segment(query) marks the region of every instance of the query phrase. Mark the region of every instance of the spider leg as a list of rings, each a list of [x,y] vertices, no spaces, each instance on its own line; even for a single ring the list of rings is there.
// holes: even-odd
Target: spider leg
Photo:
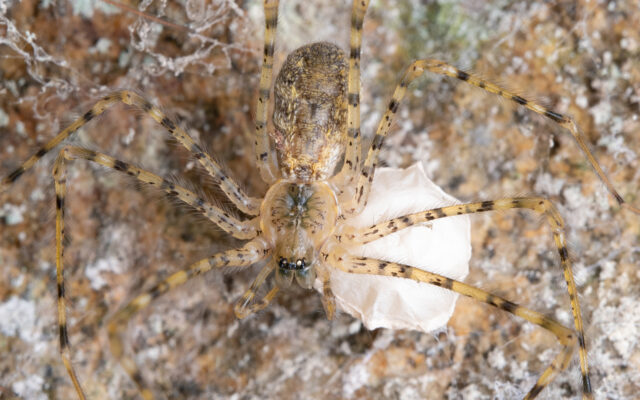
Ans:
[[[348,138],[344,164],[340,173],[338,180],[344,182],[342,187],[353,181],[360,169],[361,146],[360,117],[360,59],[362,36],[362,32],[364,17],[369,4],[369,0],[353,0],[350,33],[349,72],[348,79],[348,112],[347,116]]]
[[[59,337],[61,358],[80,400],[85,400],[85,395],[74,368],[71,362],[71,352],[66,319],[66,294],[63,273],[63,259],[64,249],[62,244],[64,236],[64,204],[66,196],[66,174],[62,171],[58,171],[54,169],[56,196],[56,277],[58,297],[57,305],[58,315]]]
[[[384,140],[389,131],[399,104],[404,97],[408,86],[413,80],[422,75],[424,68],[420,67],[419,61],[413,63],[406,71],[401,81],[397,86],[394,92],[391,100],[379,124],[374,138],[361,171],[357,183],[355,195],[355,199],[349,202],[350,206],[345,209],[346,214],[356,214],[361,212],[366,205],[377,163],[378,156]]]
[[[551,120],[570,132],[592,167],[609,192],[616,200],[621,207],[626,208],[635,213],[640,215],[640,209],[627,203],[617,191],[610,180],[602,169],[599,163],[589,148],[585,137],[578,126],[572,118],[568,116],[560,114],[541,105],[523,98],[492,83],[479,78],[438,60],[423,60],[422,62],[427,70],[442,75],[450,76],[469,83],[475,86],[514,102],[519,105],[523,106],[534,112]]]
[[[236,303],[234,306],[234,311],[237,318],[241,319],[245,318],[251,314],[259,311],[265,308],[275,296],[279,290],[278,286],[274,286],[261,300],[252,303],[256,295],[257,291],[274,269],[274,263],[269,261],[262,269],[250,287]]]
[[[225,251],[199,261],[184,269],[173,274],[143,294],[137,296],[113,316],[108,325],[108,335],[112,353],[138,387],[143,398],[148,400],[154,398],[151,390],[147,387],[133,358],[124,354],[124,347],[122,341],[122,333],[131,317],[149,305],[152,300],[174,288],[183,284],[193,277],[200,275],[211,270],[230,266],[237,267],[247,267],[259,261],[268,255],[269,250],[265,242],[257,239],[246,244],[242,248]]]
[[[406,71],[400,83],[396,88],[392,98],[376,132],[373,142],[369,151],[357,186],[356,211],[362,210],[365,204],[373,177],[380,149],[385,138],[388,133],[399,104],[406,92],[407,86],[415,79],[420,76],[426,71],[459,79],[491,93],[495,94],[511,101],[551,120],[570,132],[599,178],[604,184],[609,192],[616,200],[621,207],[626,208],[636,214],[640,214],[640,209],[627,203],[617,191],[588,147],[585,137],[575,122],[571,117],[558,113],[506,90],[492,83],[460,70],[442,61],[431,59],[413,61]]]
[[[277,162],[275,158],[275,153],[271,151],[269,137],[267,133],[268,107],[270,96],[270,90],[272,82],[273,61],[278,14],[278,0],[264,0],[265,26],[264,43],[263,64],[262,64],[256,115],[254,144],[256,160],[256,164],[259,170],[263,181],[270,183],[274,182],[280,174],[277,171]]]
[[[239,239],[253,239],[257,234],[257,219],[245,221],[240,221],[221,209],[207,202],[196,194],[157,175],[111,157],[105,154],[74,146],[66,146],[60,152],[54,166],[54,177],[56,181],[56,194],[59,195],[58,186],[64,186],[64,176],[66,172],[66,162],[78,159],[84,159],[127,174],[142,182],[156,187],[188,204],[213,222],[226,232]]]
[[[587,355],[582,317],[570,260],[568,254],[564,232],[564,221],[551,201],[538,197],[523,197],[479,202],[449,206],[420,212],[396,218],[365,228],[342,233],[336,238],[345,244],[368,243],[415,224],[426,222],[441,218],[458,215],[478,213],[496,210],[506,210],[523,208],[532,210],[547,217],[547,221],[552,228],[554,240],[558,250],[570,300],[574,319],[575,329],[578,335],[579,351],[583,385],[583,391],[585,395],[591,395],[592,391],[590,382]]]
[[[338,250],[330,258],[333,266],[349,273],[378,275],[405,278],[420,282],[431,284],[445,288],[490,305],[513,314],[542,327],[555,335],[563,348],[541,375],[535,384],[525,397],[525,399],[533,399],[556,377],[559,372],[567,368],[576,345],[577,339],[573,331],[565,327],[558,322],[542,314],[520,306],[498,296],[458,281],[436,274],[412,267],[397,263],[359,257],[354,257]],[[584,393],[584,399],[591,399],[591,394]]]
[[[256,237],[256,228],[250,223],[242,223],[227,215],[223,211],[199,198],[193,193],[169,182],[158,176],[125,163],[100,153],[77,147],[67,146],[61,150],[54,164],[53,172],[56,195],[56,276],[58,295],[58,317],[61,357],[80,399],[84,400],[85,396],[74,369],[71,363],[71,354],[66,321],[66,298],[63,274],[64,267],[63,262],[64,249],[63,242],[65,230],[64,223],[64,206],[66,195],[66,162],[76,159],[85,159],[126,173],[145,183],[157,186],[169,193],[176,196],[186,203],[195,207],[222,228],[232,234],[238,234],[246,238]],[[263,257],[268,251],[267,247],[263,242],[256,239],[242,249],[220,254],[197,264],[188,270],[179,272],[173,275],[162,284],[152,290],[145,295],[138,297],[132,304],[140,304],[182,283],[192,276],[206,271],[214,267],[225,266],[231,264],[240,266],[249,265]],[[205,265],[204,261],[210,264]]]
[[[138,94],[127,90],[123,90],[111,94],[96,102],[92,108],[66,128],[59,133],[19,167],[0,181],[0,192],[4,191],[8,186],[19,178],[23,173],[32,168],[34,164],[80,128],[115,104],[122,103],[132,106],[148,114],[157,122],[166,128],[173,137],[189,150],[211,176],[218,181],[222,190],[227,196],[240,210],[249,215],[258,215],[261,199],[248,197],[232,179],[225,173],[220,165],[216,162],[181,128],[158,108]]]

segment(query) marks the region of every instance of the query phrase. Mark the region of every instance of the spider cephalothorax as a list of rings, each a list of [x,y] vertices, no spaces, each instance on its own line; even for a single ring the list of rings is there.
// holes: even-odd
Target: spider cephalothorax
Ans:
[[[295,275],[296,280],[302,287],[311,288],[316,278],[316,268],[319,249],[333,231],[338,214],[336,196],[326,182],[298,183],[281,180],[270,189],[265,197],[261,211],[261,228],[265,239],[270,243],[274,250],[271,262],[277,264],[276,273],[276,282],[281,287],[289,287]]]

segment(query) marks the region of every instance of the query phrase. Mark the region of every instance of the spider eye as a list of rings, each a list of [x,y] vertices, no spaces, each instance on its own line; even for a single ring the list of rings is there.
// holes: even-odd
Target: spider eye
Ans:
[[[289,265],[288,260],[283,257],[281,257],[278,263],[279,268],[283,269],[287,269]]]
[[[301,270],[305,268],[306,264],[306,263],[305,259],[298,259],[296,262],[295,266],[297,270]]]

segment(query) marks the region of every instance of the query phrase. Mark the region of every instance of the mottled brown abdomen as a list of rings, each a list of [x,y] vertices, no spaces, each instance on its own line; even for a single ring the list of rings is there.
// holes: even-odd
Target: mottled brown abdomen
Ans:
[[[336,166],[344,151],[346,137],[348,64],[344,52],[334,44],[321,42],[300,47],[289,55],[275,81],[274,94],[275,102],[273,118],[275,130],[272,134],[276,144],[279,163],[284,178],[302,182],[307,182],[327,179],[332,176]]]

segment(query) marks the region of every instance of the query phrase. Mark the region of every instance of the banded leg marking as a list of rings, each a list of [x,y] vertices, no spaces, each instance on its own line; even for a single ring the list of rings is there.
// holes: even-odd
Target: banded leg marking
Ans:
[[[379,124],[371,146],[357,182],[356,190],[355,205],[352,200],[352,206],[345,209],[347,214],[355,214],[360,213],[366,204],[377,163],[378,156],[384,140],[389,131],[399,104],[404,97],[408,86],[413,80],[422,75],[425,69],[421,61],[417,61],[407,68],[401,81],[397,86],[390,102]]]
[[[115,104],[122,103],[132,106],[144,112],[168,130],[171,135],[187,149],[219,184],[222,190],[228,197],[240,210],[249,215],[258,215],[261,199],[248,197],[232,179],[225,173],[220,165],[216,162],[181,128],[158,108],[138,94],[127,90],[123,90],[111,94],[101,99],[87,112],[58,134],[14,171],[0,181],[0,192],[5,190],[25,172],[31,168],[39,160],[80,128]]]
[[[139,369],[132,357],[125,354],[122,339],[122,333],[131,317],[149,305],[152,300],[195,277],[214,269],[230,266],[237,267],[247,267],[268,256],[269,250],[266,244],[260,240],[255,240],[248,243],[239,249],[229,250],[199,261],[193,264],[186,269],[175,273],[143,294],[139,295],[114,315],[108,325],[108,335],[112,353],[138,387],[142,396],[146,400],[154,399],[152,392],[145,384]]]
[[[265,26],[263,64],[262,64],[256,115],[254,144],[255,150],[256,164],[264,181],[268,183],[274,182],[279,175],[277,168],[277,162],[275,157],[275,153],[271,151],[269,138],[267,133],[268,107],[272,82],[273,66],[273,59],[275,47],[275,40],[277,28],[278,10],[279,0],[264,0]]]
[[[528,209],[545,216],[552,229],[554,241],[558,251],[569,296],[574,320],[574,324],[578,337],[580,362],[583,384],[583,393],[590,396],[592,392],[590,380],[586,346],[584,336],[584,329],[576,287],[568,254],[564,232],[564,221],[553,203],[547,199],[536,197],[524,197],[469,203],[433,209],[396,218],[374,225],[370,227],[343,233],[337,239],[342,242],[349,244],[363,244],[368,243],[397,231],[413,225],[451,216],[478,213],[497,210]]]
[[[334,267],[349,273],[379,275],[403,278],[434,285],[448,289],[513,314],[542,327],[555,335],[563,348],[541,375],[535,384],[525,397],[527,400],[535,398],[555,377],[569,365],[573,351],[578,341],[574,332],[553,319],[535,311],[525,308],[505,299],[461,282],[436,274],[401,264],[365,258],[349,256],[345,253],[338,252],[331,257],[331,262]],[[586,399],[591,397],[585,395]]]
[[[590,164],[611,195],[613,196],[620,206],[626,208],[635,213],[640,214],[640,209],[625,202],[603,170],[595,157],[592,153],[587,144],[587,140],[575,122],[571,117],[558,113],[535,102],[530,101],[524,98],[506,90],[492,83],[460,70],[450,65],[440,61],[434,60],[424,60],[429,62],[428,70],[435,73],[459,79],[484,90],[502,97],[528,109],[551,120],[570,132]]]
[[[352,9],[350,36],[349,71],[348,76],[348,103],[347,126],[348,128],[347,143],[344,163],[340,173],[340,180],[344,181],[346,185],[353,181],[360,169],[361,148],[360,115],[360,60],[363,22],[369,4],[369,0],[353,0]]]
[[[58,170],[66,170],[66,162],[78,159],[84,159],[127,174],[142,182],[156,187],[190,205],[226,232],[239,239],[253,239],[257,234],[257,220],[240,221],[235,218],[225,211],[207,202],[196,194],[157,175],[101,153],[79,147],[65,146],[60,152],[54,168]]]
[[[33,167],[36,163],[53,149],[87,123],[97,116],[101,115],[107,108],[120,101],[117,94],[115,93],[105,97],[94,104],[92,108],[81,117],[77,119],[66,128],[59,133],[42,147],[33,155],[25,161],[15,170],[5,177],[0,182],[0,192],[4,191],[24,173]]]
[[[56,278],[58,298],[57,303],[59,334],[60,352],[61,358],[78,396],[79,400],[85,400],[85,395],[74,368],[71,361],[71,349],[68,334],[66,312],[66,294],[63,271],[64,270],[63,259],[64,253],[63,242],[65,229],[64,224],[64,204],[66,196],[66,172],[64,168],[58,168],[56,164],[53,171],[55,191],[56,191],[56,231],[55,235],[56,245]]]
[[[415,79],[420,76],[426,71],[455,78],[511,101],[551,120],[570,132],[597,175],[621,207],[626,208],[635,213],[640,215],[640,209],[625,202],[621,195],[617,191],[588,147],[586,139],[575,122],[571,117],[558,113],[506,90],[492,83],[460,70],[442,61],[431,59],[417,60],[407,69],[400,83],[396,88],[391,101],[379,125],[368,155],[357,186],[355,210],[360,211],[366,203],[380,149],[388,132],[399,104],[405,95],[407,86]]]

